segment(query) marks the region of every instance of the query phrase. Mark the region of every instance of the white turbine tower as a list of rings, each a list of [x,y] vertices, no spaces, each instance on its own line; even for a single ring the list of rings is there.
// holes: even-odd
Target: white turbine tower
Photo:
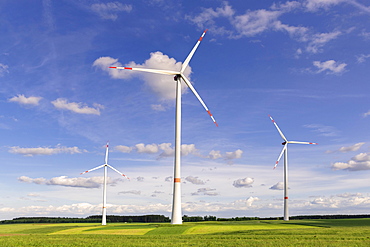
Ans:
[[[109,143],[106,144],[105,162],[103,165],[99,166],[81,173],[80,175],[99,169],[103,167],[104,167],[104,172],[103,191],[103,198],[102,217],[102,225],[106,225],[106,202],[107,196],[106,198],[107,184],[107,167],[111,168],[113,170],[119,174],[127,178],[128,178],[127,176],[120,172],[116,169],[108,164],[108,155]]]
[[[184,74],[184,72],[199,45],[207,31],[205,30],[183,63],[180,71],[176,71],[153,69],[140,68],[118,67],[111,67],[109,68],[120,69],[133,70],[173,76],[176,83],[176,106],[175,129],[175,150],[174,173],[173,202],[172,207],[172,211],[171,224],[182,224],[181,199],[181,172],[180,167],[181,145],[181,80],[183,80],[203,106],[215,124],[218,126],[216,121],[204,102],[199,95],[189,80]]]
[[[316,145],[318,143],[309,142],[289,141],[287,139],[282,132],[272,117],[269,115],[270,118],[273,123],[277,129],[280,135],[284,141],[282,144],[283,148],[278,158],[274,167],[274,169],[276,168],[283,154],[284,154],[284,219],[285,221],[289,221],[288,205],[288,149],[288,144],[314,144]]]

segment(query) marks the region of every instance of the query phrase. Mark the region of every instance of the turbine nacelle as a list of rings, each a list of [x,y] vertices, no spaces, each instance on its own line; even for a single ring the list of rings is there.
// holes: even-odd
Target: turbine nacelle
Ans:
[[[176,81],[180,80],[181,76],[182,78],[181,74],[178,74],[174,76],[174,81]]]

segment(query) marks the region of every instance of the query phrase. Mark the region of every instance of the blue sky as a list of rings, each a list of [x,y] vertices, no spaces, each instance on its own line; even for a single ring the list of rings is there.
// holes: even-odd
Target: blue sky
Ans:
[[[289,145],[289,184],[290,214],[369,214],[370,141],[367,134],[370,129],[369,67],[370,63],[370,4],[363,0],[241,1],[170,1],[158,0],[124,1],[53,0],[36,1],[6,0],[0,2],[0,101],[1,163],[0,184],[0,219],[24,216],[84,216],[101,213],[103,169],[79,176],[84,171],[104,163],[105,143],[110,142],[109,164],[126,174],[131,180],[123,179],[113,171],[109,171],[108,214],[163,214],[170,217],[172,197],[174,130],[174,82],[172,76],[161,76],[131,71],[110,70],[109,66],[132,66],[173,70],[180,66],[204,30],[209,29],[190,63],[188,74],[192,83],[217,120],[219,127],[215,126],[193,94],[184,87],[183,99],[182,162],[182,203],[183,215],[215,215],[219,217],[248,216],[283,216],[282,161],[276,169],[272,169],[281,149],[281,137],[268,117],[270,113],[289,140],[316,142],[320,145]]]

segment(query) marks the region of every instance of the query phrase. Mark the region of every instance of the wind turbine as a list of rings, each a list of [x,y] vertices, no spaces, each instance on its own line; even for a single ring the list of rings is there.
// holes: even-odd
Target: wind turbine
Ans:
[[[105,160],[105,164],[99,166],[86,171],[81,173],[80,175],[96,170],[101,168],[104,167],[104,173],[103,192],[103,198],[102,217],[102,225],[106,225],[106,200],[107,174],[107,167],[111,168],[113,170],[119,174],[127,178],[128,180],[128,177],[113,167],[108,164],[108,155],[109,143],[107,143],[106,146]]]
[[[183,63],[180,71],[175,71],[154,69],[140,68],[118,67],[108,67],[115,69],[121,69],[141,71],[146,72],[167,75],[173,75],[176,83],[176,105],[175,128],[175,150],[174,173],[173,202],[172,207],[172,211],[171,224],[182,224],[181,199],[181,172],[180,168],[181,144],[181,81],[184,81],[196,97],[200,102],[211,118],[217,127],[218,125],[213,116],[189,80],[184,74],[184,72],[208,29],[202,33],[202,34],[189,54]]]
[[[309,142],[292,141],[288,141],[280,129],[277,124],[271,116],[272,115],[268,115],[273,123],[277,129],[280,135],[284,141],[282,144],[283,148],[279,156],[273,169],[275,169],[277,166],[283,154],[284,154],[284,221],[289,221],[288,204],[288,144],[313,144],[317,145],[317,143]]]

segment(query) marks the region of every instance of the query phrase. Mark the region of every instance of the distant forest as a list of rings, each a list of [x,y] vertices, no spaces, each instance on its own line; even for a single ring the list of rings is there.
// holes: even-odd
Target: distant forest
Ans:
[[[94,215],[83,218],[55,217],[23,217],[15,218],[11,220],[6,220],[0,221],[0,224],[8,224],[31,223],[100,223],[102,216],[100,215]],[[133,216],[129,216],[107,215],[107,223],[122,223],[124,222],[129,223],[135,222],[136,223],[161,223],[170,222],[170,218],[163,215],[151,215]],[[184,222],[190,222],[213,221],[236,221],[259,220],[282,220],[284,217],[271,217],[267,218],[253,217],[242,217],[222,218],[218,218],[215,216],[190,216],[184,215],[182,218]],[[370,218],[370,215],[305,215],[301,216],[290,216],[290,220],[311,219],[329,219],[364,218]]]

